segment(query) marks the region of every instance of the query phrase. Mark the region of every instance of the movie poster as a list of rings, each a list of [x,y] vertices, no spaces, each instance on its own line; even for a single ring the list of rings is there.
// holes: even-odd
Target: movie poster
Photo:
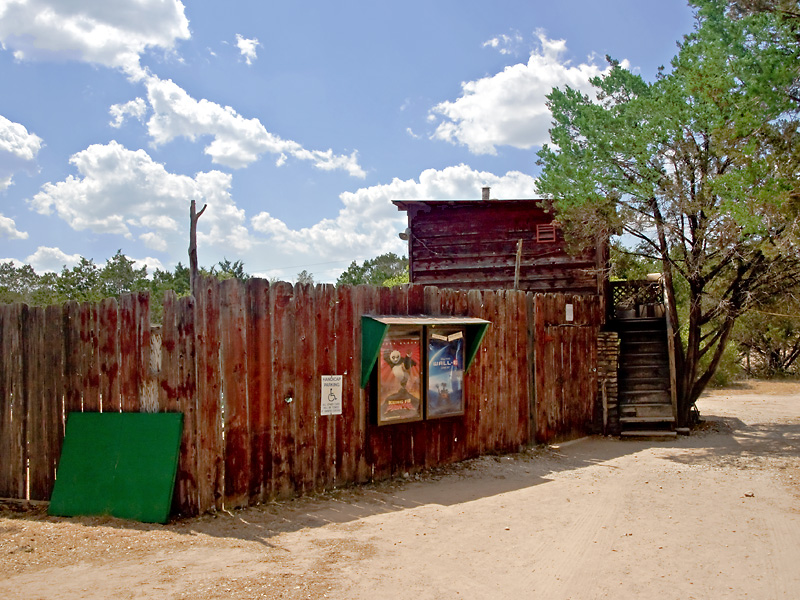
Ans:
[[[421,333],[420,329],[408,330],[396,330],[390,329],[384,340],[380,351],[378,377],[378,399],[377,420],[379,425],[393,423],[422,420],[422,383],[421,379],[422,355]]]
[[[429,329],[427,344],[427,356],[428,364],[427,377],[426,418],[434,418],[464,414],[464,401],[463,384],[465,360],[465,338],[463,329],[445,328]]]

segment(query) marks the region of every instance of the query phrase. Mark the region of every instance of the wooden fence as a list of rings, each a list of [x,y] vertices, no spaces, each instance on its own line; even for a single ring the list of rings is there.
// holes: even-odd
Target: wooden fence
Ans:
[[[189,515],[422,470],[486,453],[514,451],[534,441],[545,442],[585,433],[591,422],[596,393],[596,342],[600,313],[597,297],[533,294],[517,291],[460,291],[415,285],[392,288],[315,286],[251,279],[246,283],[200,278],[193,297],[179,298],[168,292],[160,333],[151,336],[148,295],[138,294],[94,304],[71,304],[43,309],[17,305],[0,305],[0,497],[49,499],[67,416],[70,411],[183,411],[184,427],[176,491],[176,511]],[[368,389],[360,388],[361,315],[477,316],[492,322],[465,380],[465,416],[375,427]],[[320,380],[323,375],[343,375],[343,415],[320,415]],[[572,305],[573,321],[566,321],[567,303]]]

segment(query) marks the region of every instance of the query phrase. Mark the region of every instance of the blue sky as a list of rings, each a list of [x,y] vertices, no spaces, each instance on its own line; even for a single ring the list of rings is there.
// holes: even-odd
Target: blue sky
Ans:
[[[291,280],[304,269],[321,282],[334,281],[353,259],[360,262],[386,252],[406,253],[397,233],[405,228],[405,213],[398,212],[391,199],[479,199],[481,186],[491,186],[493,199],[535,197],[536,152],[546,140],[550,121],[543,97],[555,85],[588,89],[587,78],[605,70],[607,53],[650,80],[676,53],[676,42],[693,28],[693,13],[683,0],[474,1],[470,0],[298,2],[131,0],[0,0],[0,259],[30,264],[39,272],[74,265],[80,255],[102,264],[118,250],[153,270],[187,263],[189,200],[209,205],[198,226],[199,263],[209,267],[221,259],[242,260],[248,273]]]

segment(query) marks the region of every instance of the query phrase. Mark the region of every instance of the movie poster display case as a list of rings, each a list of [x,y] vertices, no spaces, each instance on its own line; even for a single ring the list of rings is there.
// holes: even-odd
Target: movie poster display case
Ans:
[[[466,407],[465,380],[466,374],[476,355],[490,322],[482,319],[466,317],[411,317],[364,315],[362,319],[362,342],[361,385],[366,388],[371,381],[372,422],[378,426],[465,415]]]

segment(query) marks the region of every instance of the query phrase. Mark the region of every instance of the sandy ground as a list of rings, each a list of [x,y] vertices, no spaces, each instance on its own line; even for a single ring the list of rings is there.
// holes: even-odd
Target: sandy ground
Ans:
[[[40,511],[22,513],[0,510],[0,598],[11,600],[102,598],[143,599],[299,598],[396,599],[513,598],[582,599],[586,598],[737,599],[800,598],[800,384],[752,384],[707,394],[699,404],[707,424],[692,435],[668,442],[628,441],[599,437],[511,456],[485,457],[423,476],[165,525],[146,525],[106,518],[52,518]]]

